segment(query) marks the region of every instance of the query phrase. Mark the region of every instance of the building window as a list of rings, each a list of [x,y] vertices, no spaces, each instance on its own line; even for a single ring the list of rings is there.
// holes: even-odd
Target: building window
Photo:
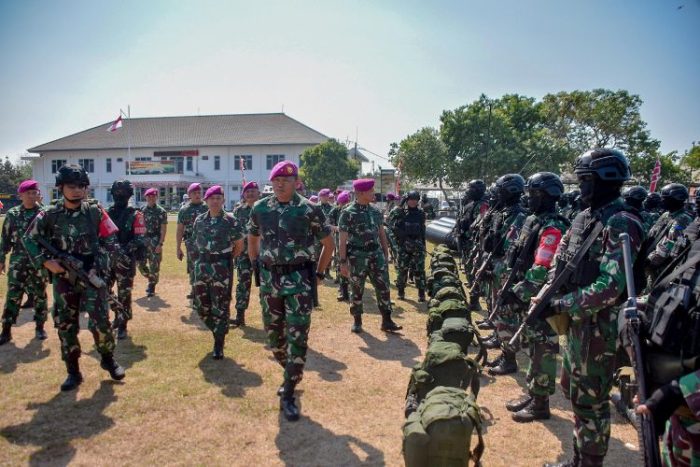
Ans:
[[[220,157],[219,155],[215,155],[214,158],[214,170],[220,170]]]
[[[189,156],[187,157],[186,158],[186,170],[190,172],[194,171],[193,170],[193,157]]]
[[[270,170],[278,163],[285,160],[285,156],[282,154],[276,154],[272,155],[267,155],[266,158],[266,162],[267,170]]]
[[[95,189],[93,188],[89,188],[88,190],[87,197],[90,199],[95,199]]]
[[[153,159],[150,157],[135,157],[134,160],[137,161],[150,161]]]
[[[67,164],[67,160],[53,160],[51,161],[52,165],[52,173],[57,173],[60,168],[62,166]]]
[[[90,173],[94,173],[94,159],[79,159],[78,162],[81,167],[87,172]]]
[[[107,173],[111,173],[112,171],[112,159],[110,158],[106,158],[106,171]]]
[[[244,170],[252,170],[252,155],[235,155],[234,158],[234,170],[241,170],[241,160],[243,160]]]
[[[51,191],[51,199],[54,200],[60,199],[62,196],[62,195],[58,188],[52,188]]]

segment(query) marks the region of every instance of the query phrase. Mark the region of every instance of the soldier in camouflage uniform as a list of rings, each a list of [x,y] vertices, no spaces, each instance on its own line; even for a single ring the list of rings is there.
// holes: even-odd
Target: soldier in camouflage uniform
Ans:
[[[121,340],[127,338],[127,323],[133,318],[132,301],[132,291],[137,262],[144,257],[146,229],[142,212],[132,206],[128,205],[130,199],[133,195],[133,186],[129,180],[118,180],[112,183],[111,192],[115,204],[109,208],[107,212],[118,228],[117,239],[118,248],[115,254],[111,256],[112,266],[110,270],[109,283],[110,290],[116,284],[118,289],[117,294],[118,300],[123,307],[120,315],[116,315],[115,322],[117,329],[117,339]],[[113,307],[113,311],[118,314],[118,310]]]
[[[158,194],[158,190],[154,188],[149,188],[145,193],[147,204],[141,210],[146,228],[145,241],[146,250],[144,259],[138,263],[138,268],[142,275],[148,279],[148,285],[146,291],[148,297],[154,297],[156,286],[159,281],[159,275],[162,258],[162,249],[165,240],[167,229],[167,211],[157,203]]]
[[[562,291],[560,298],[552,300],[541,316],[542,320],[564,312],[570,319],[563,362],[562,388],[571,401],[574,414],[574,461],[556,465],[573,465],[602,466],[610,435],[610,394],[615,369],[618,307],[626,285],[620,233],[626,232],[630,237],[633,262],[644,240],[644,232],[641,219],[627,209],[620,196],[623,182],[631,177],[628,160],[620,151],[613,149],[595,149],[578,157],[574,167],[583,200],[591,206],[579,213],[561,242],[552,267],[556,275],[558,265],[570,260],[589,236],[597,233],[595,239]]]
[[[637,210],[642,220],[645,231],[648,233],[658,218],[654,216],[643,207],[644,202],[647,197],[647,190],[641,186],[632,186],[623,190],[622,195],[624,201],[631,207]]]
[[[421,208],[424,212],[425,213],[425,217],[427,220],[431,220],[435,219],[435,211],[433,206],[431,202],[427,199],[427,194],[423,194],[421,201]]]
[[[6,254],[10,253],[7,288],[7,295],[2,317],[2,331],[0,335],[0,345],[7,343],[12,339],[11,326],[15,324],[19,314],[22,295],[24,292],[32,300],[34,309],[35,335],[37,339],[42,340],[48,338],[43,326],[47,319],[47,306],[45,270],[38,268],[33,264],[24,247],[21,239],[24,235],[28,227],[40,210],[38,203],[38,183],[33,180],[25,180],[19,185],[18,194],[23,203],[10,209],[6,215],[0,236],[0,274],[4,271]]]
[[[258,201],[253,207],[248,227],[249,256],[254,264],[260,264],[260,296],[263,320],[268,337],[268,342],[278,363],[284,368],[284,382],[280,390],[280,407],[288,421],[299,420],[299,411],[295,403],[294,392],[296,385],[301,381],[306,358],[308,336],[311,318],[314,275],[322,280],[333,253],[333,243],[330,233],[330,229],[320,208],[314,205],[297,193],[295,188],[298,181],[298,168],[291,161],[283,161],[273,167],[269,178],[273,186],[274,195]],[[322,249],[314,271],[315,240],[321,241]]]
[[[178,213],[176,237],[177,259],[181,261],[184,257],[181,244],[184,240],[187,254],[186,263],[191,287],[194,282],[193,265],[196,258],[196,250],[194,247],[192,236],[192,229],[195,219],[201,214],[207,211],[207,207],[202,201],[202,188],[200,183],[192,183],[188,188],[189,203],[182,207]],[[186,298],[192,298],[192,292],[190,292]]]
[[[517,239],[511,246],[505,256],[511,268],[509,274],[514,274],[511,287],[503,292],[499,303],[514,310],[511,315],[517,318],[512,324],[511,333],[519,326],[522,314],[526,311],[531,298],[536,295],[546,281],[548,271],[562,237],[570,226],[569,220],[556,212],[557,201],[563,193],[564,187],[558,176],[549,172],[539,172],[528,178],[527,185],[529,207],[533,214],[526,219]],[[528,393],[525,397],[508,402],[505,407],[514,413],[512,418],[518,422],[529,422],[540,419],[550,419],[549,398],[555,391],[556,369],[556,361],[559,350],[558,336],[546,322],[538,321],[526,329],[526,334],[529,344],[528,351],[530,363],[527,373]],[[510,350],[504,345],[503,350],[504,354]]]
[[[418,302],[425,302],[425,288],[426,284],[425,271],[426,242],[425,237],[425,214],[418,204],[420,200],[419,192],[414,191],[407,194],[404,206],[403,204],[394,209],[390,214],[389,224],[398,246],[398,272],[396,284],[398,291],[398,299],[405,300],[405,288],[409,271],[413,273],[418,291]]]
[[[486,186],[483,180],[475,179],[468,183],[467,190],[462,200],[461,211],[456,226],[458,237],[458,243],[462,264],[466,266],[468,256],[476,246],[478,242],[478,237],[475,232],[479,219],[483,218],[486,214],[489,208],[489,204],[485,197]],[[470,309],[474,311],[481,310],[478,298],[478,294],[470,294]]]
[[[233,267],[235,258],[243,252],[243,242],[244,228],[234,216],[224,211],[224,193],[221,186],[215,185],[207,190],[204,197],[208,211],[196,217],[192,231],[192,245],[197,251],[194,268],[193,307],[214,337],[214,345],[212,357],[217,360],[223,359],[225,337],[229,330],[230,305],[233,280]]]
[[[650,192],[645,200],[643,204],[645,210],[650,213],[655,223],[664,211],[662,204],[662,200],[660,194],[655,192]]]
[[[252,283],[253,266],[248,255],[248,250],[247,241],[243,241],[243,252],[236,259],[236,268],[238,276],[238,281],[236,289],[236,299],[235,304],[236,314],[236,318],[230,321],[231,326],[238,327],[245,325],[245,313],[248,308]],[[245,234],[247,234],[247,226],[253,206],[260,198],[260,192],[257,182],[252,181],[245,184],[243,188],[241,202],[237,204],[233,211],[233,216],[239,223]]]
[[[108,254],[116,251],[116,227],[104,210],[96,204],[84,201],[89,183],[88,175],[81,166],[65,165],[60,168],[56,177],[56,184],[63,196],[56,204],[43,208],[36,217],[23,240],[26,250],[37,268],[44,267],[52,273],[54,304],[52,313],[61,343],[61,355],[66,364],[68,377],[61,386],[62,392],[78,388],[83,379],[79,369],[80,345],[78,337],[80,313],[86,312],[89,316],[88,327],[93,336],[96,349],[101,356],[101,367],[109,372],[112,379],[121,380],[126,376],[124,370],[113,358],[115,343],[108,315],[107,287],[95,288],[79,282],[74,284],[62,275],[65,271],[60,262],[50,256],[37,240],[41,236],[60,251],[82,261],[84,271],[98,279],[106,277],[109,266]]]
[[[352,302],[349,310],[355,321],[350,331],[357,333],[362,332],[363,297],[365,281],[368,277],[375,290],[378,308],[382,316],[381,330],[393,333],[403,328],[395,324],[391,318],[391,308],[388,266],[386,259],[388,255],[388,242],[384,233],[382,212],[370,204],[374,199],[374,179],[358,179],[353,182],[356,200],[341,212],[338,225],[340,233],[339,250],[341,273],[344,277],[349,278],[352,292]]]
[[[336,205],[329,214],[328,222],[332,230],[335,244],[334,253],[334,259],[336,266],[336,279],[339,284],[339,288],[337,298],[338,301],[349,301],[349,280],[340,273],[340,264],[338,256],[339,234],[338,223],[341,212],[348,204],[350,200],[350,195],[348,191],[343,191],[338,196]]]
[[[383,213],[383,224],[385,228],[385,234],[389,243],[389,251],[390,255],[387,259],[389,263],[394,262],[397,255],[397,247],[396,242],[391,231],[388,227],[388,219],[391,212],[397,204],[399,197],[392,192],[386,194],[386,202]]]

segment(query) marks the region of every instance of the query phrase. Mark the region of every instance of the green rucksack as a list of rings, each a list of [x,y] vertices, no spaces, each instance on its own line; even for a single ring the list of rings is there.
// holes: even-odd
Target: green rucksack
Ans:
[[[481,416],[474,396],[456,388],[438,387],[428,393],[418,409],[408,417],[403,427],[403,454],[406,467],[466,467],[471,459],[478,466],[484,450]],[[474,450],[470,451],[472,434],[475,430],[479,440]]]
[[[435,295],[441,288],[449,286],[456,287],[461,287],[462,285],[457,273],[445,268],[440,268],[433,271],[427,279],[426,284],[428,292],[431,297]]]
[[[428,342],[431,344],[438,341],[452,342],[458,344],[465,355],[471,356],[469,350],[471,345],[477,350],[473,360],[482,365],[487,362],[487,350],[478,334],[470,321],[463,318],[446,318],[443,322],[442,327],[430,334]]]
[[[442,288],[437,292],[433,298],[438,301],[442,301],[450,299],[466,301],[466,296],[462,288],[458,287],[447,286]]]
[[[429,302],[427,325],[427,336],[430,336],[431,333],[442,328],[443,323],[445,319],[454,317],[466,319],[471,322],[471,316],[466,301],[462,300],[449,299],[439,302],[434,299]]]

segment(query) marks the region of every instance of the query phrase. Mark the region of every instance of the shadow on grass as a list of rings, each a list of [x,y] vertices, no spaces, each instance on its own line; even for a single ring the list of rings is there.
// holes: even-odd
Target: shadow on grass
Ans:
[[[158,296],[152,297],[142,297],[133,301],[145,310],[151,312],[155,312],[160,311],[167,308],[171,308],[170,304]]]
[[[143,345],[139,345],[134,343],[130,335],[125,339],[117,342],[117,348],[116,346],[115,356],[118,362],[126,369],[131,368],[134,364],[142,361],[147,358],[147,346]]]
[[[209,330],[199,316],[193,307],[190,312],[190,317],[182,316],[180,318],[182,323],[195,327],[201,330]]]
[[[267,344],[267,334],[264,329],[260,329],[256,328],[247,325],[236,328],[231,329],[230,333],[234,333],[234,329],[237,329],[241,331],[241,337],[252,342],[263,344]]]
[[[222,388],[222,392],[226,397],[237,398],[243,397],[246,392],[246,388],[261,386],[263,382],[262,378],[259,374],[247,370],[229,357],[225,357],[221,360],[214,360],[209,353],[199,363],[199,367],[206,381]]]
[[[375,359],[381,360],[400,361],[404,367],[412,368],[417,362],[416,358],[420,356],[421,352],[416,344],[410,340],[397,333],[384,333],[387,339],[383,341],[378,339],[366,331],[357,335],[365,342],[366,346],[359,349]]]
[[[114,426],[114,421],[103,413],[108,406],[117,399],[114,393],[114,384],[110,381],[102,381],[98,390],[88,399],[77,400],[78,391],[57,394],[49,401],[42,403],[29,403],[27,409],[36,411],[29,422],[3,428],[0,433],[8,442],[22,446],[37,446],[41,448],[30,456],[28,465],[68,465],[77,452],[71,441],[75,439],[90,439]]]
[[[298,422],[288,423],[280,411],[279,420],[279,431],[276,437],[275,442],[279,452],[279,458],[286,466],[309,465],[384,465],[385,461],[383,452],[366,442],[352,435],[337,435],[303,414]],[[355,451],[358,450],[365,454],[362,458]]]
[[[27,364],[35,362],[47,357],[50,355],[50,349],[42,347],[42,341],[33,338],[25,347],[21,348],[16,347],[14,340],[0,347],[0,373],[8,374],[14,372],[19,364]]]
[[[347,365],[341,362],[328,357],[321,353],[310,348],[307,350],[307,362],[305,367],[305,371],[313,371],[318,373],[321,378],[326,381],[333,382],[342,380],[342,376],[341,371],[347,369]]]

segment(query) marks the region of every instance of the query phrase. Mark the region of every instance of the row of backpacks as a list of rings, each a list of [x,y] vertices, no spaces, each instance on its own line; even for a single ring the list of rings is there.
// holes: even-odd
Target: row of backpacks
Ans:
[[[403,427],[403,455],[406,467],[467,466],[471,460],[478,465],[484,449],[481,418],[476,400],[479,391],[481,366],[486,360],[486,351],[472,322],[466,295],[459,277],[459,270],[455,259],[456,253],[441,245],[436,247],[431,256],[429,276],[427,280],[427,290],[429,295],[427,328],[428,346],[424,360],[413,368],[407,390],[405,412],[406,420]],[[478,445],[471,451],[471,442],[473,431],[478,435]]]

